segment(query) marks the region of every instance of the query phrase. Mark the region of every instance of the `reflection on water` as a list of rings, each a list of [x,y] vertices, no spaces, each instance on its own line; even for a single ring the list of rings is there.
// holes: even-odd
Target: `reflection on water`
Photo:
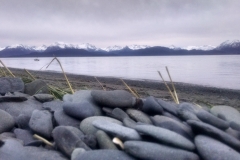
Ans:
[[[176,82],[182,82],[196,84],[219,87],[223,88],[240,89],[240,65],[239,61],[240,57],[239,55],[232,55],[228,56],[224,55],[225,56],[161,56],[139,57],[77,57],[59,58],[65,71],[72,73],[85,75],[104,76],[119,77],[124,78],[137,79],[156,80],[160,80],[160,78],[156,71],[160,70],[165,79],[169,79],[165,70],[165,66],[168,66],[173,80]],[[50,62],[52,58],[40,58],[39,57],[40,61],[34,61],[34,58],[0,58],[8,67],[23,68],[29,69],[38,70]],[[61,71],[60,67],[55,60],[48,69],[49,70]]]

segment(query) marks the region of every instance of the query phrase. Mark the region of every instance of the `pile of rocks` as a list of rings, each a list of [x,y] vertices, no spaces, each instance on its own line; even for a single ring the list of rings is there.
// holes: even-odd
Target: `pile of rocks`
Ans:
[[[129,92],[122,90],[109,91],[89,90],[76,91],[73,95],[68,94],[64,96],[63,101],[55,100],[48,92],[46,84],[42,81],[38,80],[25,85],[20,78],[0,78],[0,159],[7,160],[20,160],[25,159],[32,160],[63,160],[67,159],[76,160],[110,160],[114,159],[125,160],[139,159],[150,160],[224,160],[228,159],[235,160],[240,160],[240,113],[232,107],[228,106],[215,106],[210,109],[200,107],[190,103],[182,103],[178,105],[158,99],[150,96],[145,99],[135,99]],[[36,134],[51,142],[47,144],[32,135]]]

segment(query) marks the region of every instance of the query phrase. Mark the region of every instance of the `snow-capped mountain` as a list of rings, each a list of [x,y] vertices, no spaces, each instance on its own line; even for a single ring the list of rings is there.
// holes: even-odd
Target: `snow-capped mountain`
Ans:
[[[128,48],[132,50],[136,50],[148,48],[151,46],[145,45],[129,45]]]
[[[239,48],[240,46],[240,41],[238,40],[234,40],[232,41],[228,40],[220,44],[217,48],[217,49],[230,48]]]
[[[31,50],[35,50],[33,48],[35,47],[26,45],[19,44],[13,44],[15,45],[11,45],[4,48],[5,49],[16,49],[16,48],[20,49]]]
[[[105,48],[101,48],[101,50],[109,52],[112,51],[116,51],[121,50],[125,47],[115,45],[114,46],[110,46]]]
[[[172,45],[168,47],[169,49],[178,50],[182,49],[182,48],[174,46],[175,45]]]
[[[188,46],[181,49],[189,50],[187,51],[192,50],[200,50],[207,51],[212,50],[216,48],[216,46],[208,45],[205,45],[201,46]]]

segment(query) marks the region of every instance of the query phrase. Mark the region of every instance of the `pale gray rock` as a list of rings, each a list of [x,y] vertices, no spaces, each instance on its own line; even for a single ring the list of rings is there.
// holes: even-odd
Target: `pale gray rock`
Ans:
[[[129,154],[137,158],[147,160],[200,160],[200,158],[195,153],[176,148],[163,145],[155,143],[146,142],[140,141],[126,141],[124,144],[124,150]]]
[[[8,113],[3,110],[0,110],[0,134],[4,132],[10,131],[14,126],[15,124],[15,122],[12,116]]]
[[[195,149],[195,145],[189,140],[181,135],[164,128],[152,126],[153,125],[137,125],[135,128],[138,132],[143,134],[148,135],[154,138],[159,141],[159,142],[164,143],[171,146],[176,147],[187,150],[193,150]]]
[[[73,94],[68,94],[64,95],[63,100],[64,102],[68,102],[79,103],[87,101],[94,107],[95,111],[94,115],[97,116],[101,116],[102,114],[101,108],[99,107],[93,99],[91,95],[91,90],[79,90],[81,91],[77,91]]]
[[[28,130],[18,129],[19,128],[15,129],[14,130],[14,134],[15,134],[17,139],[19,139],[23,141],[24,146],[33,144],[37,144],[34,146],[40,146],[42,143],[42,141],[37,140],[33,138],[33,134]]]
[[[199,153],[204,160],[239,160],[240,158],[240,154],[236,151],[230,147],[223,143],[218,141],[218,140],[211,138],[207,136],[201,135],[199,135],[195,137],[195,141],[196,147]]]
[[[0,94],[6,94],[8,92],[14,92],[18,91],[23,92],[24,90],[24,81],[23,83],[22,79],[18,78],[7,77],[4,77],[0,78]]]
[[[211,108],[210,112],[216,116],[217,116],[221,115],[225,117],[228,122],[232,122],[232,121],[240,125],[240,115],[239,111],[232,107],[231,106],[219,105],[220,106],[215,106]]]
[[[83,101],[79,103],[69,102],[64,102],[63,105],[63,109],[66,114],[77,119],[82,120],[88,117],[94,116],[95,112],[94,108],[91,103],[90,103],[87,101]]]
[[[102,150],[98,150],[82,152],[75,157],[74,160],[134,160],[134,158],[133,158],[124,152],[122,151],[117,150],[113,150],[107,149],[109,150],[104,149]]]
[[[172,104],[174,103],[167,102],[161,99],[157,99],[158,104],[166,111],[176,116],[177,116],[177,109],[176,105]]]
[[[133,107],[136,103],[136,98],[133,97],[129,92],[122,90],[107,91],[97,90],[93,90],[91,93],[91,94],[93,98],[96,103],[102,106],[116,108],[129,108]]]
[[[53,128],[52,115],[49,111],[45,110],[34,110],[30,119],[29,123],[29,127],[36,133],[46,138],[50,138]]]
[[[25,84],[25,91],[23,91],[27,94],[31,95],[43,93],[49,94],[50,92],[46,83],[47,82],[45,82],[42,80],[33,80],[35,81]]]
[[[130,118],[124,118],[123,121],[123,125],[129,128],[130,128],[134,129],[137,124],[137,122],[136,122]]]
[[[109,117],[99,116],[92,116],[94,117],[89,117],[85,119],[82,122],[81,120],[80,127],[81,131],[85,134],[90,134],[95,135],[95,133],[99,130],[93,126],[92,123],[96,120],[104,120],[109,121],[113,123],[115,123],[121,125],[122,125],[122,121],[121,123],[120,121]]]
[[[102,130],[108,133],[121,139],[122,140],[141,140],[141,138],[137,131],[133,129],[119,125],[120,124],[113,123],[106,120],[95,120],[92,124],[97,128]]]
[[[111,116],[121,121],[123,121],[124,118],[129,118],[128,114],[121,109],[119,108],[114,108],[111,112]]]
[[[131,118],[136,121],[139,122],[145,123],[148,124],[152,124],[152,122],[149,116],[143,112],[139,110],[133,109],[127,109],[126,111],[127,113],[130,117]]]
[[[71,155],[71,160],[77,160],[78,157],[85,152],[86,152],[86,150],[82,148],[78,148],[74,149]]]
[[[63,110],[63,106],[62,108],[63,104],[63,101],[58,100],[54,100],[52,101],[43,103],[43,108],[52,112],[54,112],[58,110]]]

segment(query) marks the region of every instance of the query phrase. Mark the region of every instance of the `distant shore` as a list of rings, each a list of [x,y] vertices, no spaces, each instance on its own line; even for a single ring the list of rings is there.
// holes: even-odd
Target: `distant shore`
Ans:
[[[236,108],[240,111],[240,90],[224,89],[220,88],[208,87],[198,85],[183,83],[174,83],[175,85],[180,102],[192,102],[196,103],[200,105],[209,107],[213,105],[228,105]],[[148,96],[153,96],[157,98],[161,98],[165,100],[172,101],[172,99],[166,87],[163,82],[146,81],[123,79],[129,86],[137,91],[141,98],[145,98]],[[74,90],[87,89],[97,89],[101,90],[102,88],[100,84],[97,81],[94,76],[79,75],[73,74],[68,73],[67,76]],[[46,83],[63,88],[68,88],[66,82],[62,73],[45,71],[40,71],[28,70],[38,79],[43,79]],[[107,77],[97,77],[97,78],[107,90],[113,90],[122,89],[127,90],[123,83],[119,78]],[[10,68],[14,75],[18,77],[25,77],[29,75],[22,69]]]

